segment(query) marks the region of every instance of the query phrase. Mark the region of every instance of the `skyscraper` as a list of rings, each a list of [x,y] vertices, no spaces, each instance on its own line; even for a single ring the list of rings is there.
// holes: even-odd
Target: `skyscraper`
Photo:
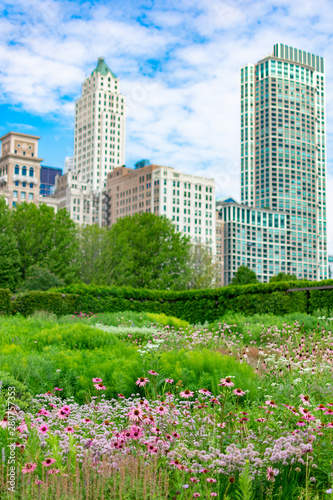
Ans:
[[[286,272],[296,274],[299,278],[314,279],[327,279],[326,189],[325,105],[324,84],[324,58],[281,44],[276,44],[273,48],[273,52],[255,64],[249,64],[241,68],[241,203],[259,208],[287,213]]]
[[[125,161],[125,97],[119,93],[119,80],[105,63],[104,58],[100,57],[97,66],[89,77],[85,78],[82,88],[82,96],[76,101],[75,112],[74,157],[74,172],[80,175],[81,180],[94,191],[102,190],[106,184],[107,173],[115,168],[123,165]]]

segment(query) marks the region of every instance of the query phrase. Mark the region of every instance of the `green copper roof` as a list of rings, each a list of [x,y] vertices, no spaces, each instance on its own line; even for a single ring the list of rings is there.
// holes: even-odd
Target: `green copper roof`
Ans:
[[[109,72],[114,78],[118,78],[116,76],[110,69],[105,62],[103,57],[99,57],[97,66],[92,73],[92,74],[95,72],[99,72],[102,76],[106,76]]]

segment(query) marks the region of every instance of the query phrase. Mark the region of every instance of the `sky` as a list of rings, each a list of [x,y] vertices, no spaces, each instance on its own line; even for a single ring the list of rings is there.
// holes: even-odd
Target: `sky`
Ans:
[[[329,252],[333,254],[333,199],[333,164],[332,160],[333,134],[333,51],[332,40],[333,0],[155,0],[0,0],[0,135],[10,130],[40,135],[39,156],[44,159],[43,164],[58,167],[64,167],[65,157],[73,155],[74,102],[81,94],[81,84],[96,66],[98,57],[102,56],[120,81],[120,92],[126,96],[126,165],[132,167],[136,161],[145,158],[156,164],[171,166],[188,173],[215,178],[217,198],[231,196],[240,201],[240,139],[239,70],[242,65],[257,61],[272,52],[273,45],[280,42],[325,57],[327,126],[328,190],[327,203]]]

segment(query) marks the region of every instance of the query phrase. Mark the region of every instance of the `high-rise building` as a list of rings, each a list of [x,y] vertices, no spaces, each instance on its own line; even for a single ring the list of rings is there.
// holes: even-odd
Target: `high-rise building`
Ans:
[[[287,213],[289,219],[286,245],[290,247],[290,256],[286,260],[286,272],[302,278],[318,280],[327,278],[326,189],[325,97],[324,92],[324,59],[316,55],[281,44],[276,44],[273,48],[273,53],[265,57],[256,64],[249,64],[241,68],[241,203],[254,207]]]
[[[64,171],[65,175],[68,171],[72,171],[74,167],[74,157],[72,156],[70,157],[65,157],[65,164]]]
[[[119,93],[119,80],[106,64],[103,57],[99,57],[97,66],[88,78],[84,80],[82,87],[82,96],[76,101],[75,110],[74,155],[74,166],[73,173],[81,175],[81,181],[85,183],[94,191],[102,190],[106,184],[107,173],[120,166],[124,165],[125,161],[125,97]]]
[[[42,164],[40,172],[40,194],[42,197],[46,197],[50,196],[54,194],[55,188],[55,182],[56,176],[62,176],[62,169],[57,167],[43,166]]]
[[[137,169],[131,169],[124,167],[118,168],[108,174],[107,185],[104,191],[103,211],[104,225],[112,225],[120,218],[137,213],[147,212],[166,217],[174,223],[176,230],[185,234],[190,237],[193,243],[203,244],[211,249],[211,254],[216,255],[215,198],[215,183],[213,179],[186,174],[173,168],[156,165],[150,165],[145,161],[137,163]]]

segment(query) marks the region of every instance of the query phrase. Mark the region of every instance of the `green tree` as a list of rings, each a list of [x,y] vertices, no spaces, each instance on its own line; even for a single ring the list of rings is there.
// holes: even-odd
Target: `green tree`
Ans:
[[[45,291],[55,287],[59,287],[64,285],[64,281],[51,272],[49,269],[41,267],[37,265],[29,268],[26,280],[23,283],[19,290],[24,292],[27,291],[38,290]]]
[[[79,267],[79,279],[85,283],[90,284],[102,285],[107,284],[107,278],[105,272],[106,266],[109,259],[108,254],[112,249],[108,240],[108,230],[104,227],[100,228],[100,226],[93,224],[79,230],[79,244],[77,260]]]
[[[9,210],[3,198],[0,198],[0,288],[9,288],[14,290],[18,281],[19,281],[21,275],[20,270],[20,256],[17,247],[17,242],[14,234]]]
[[[61,209],[55,214],[54,209],[43,204],[38,207],[34,204],[21,203],[16,209],[11,211],[11,217],[13,232],[16,238],[18,251],[20,256],[20,269],[23,279],[26,278],[29,268],[34,265],[39,265],[50,270],[54,274],[68,283],[72,282],[77,276],[77,264],[75,260],[78,245],[77,230],[74,222],[70,218],[69,214],[65,209]]]
[[[201,244],[196,244],[191,246],[190,258],[187,269],[187,273],[184,273],[184,288],[191,289],[196,289],[211,288],[217,285],[216,284],[218,279],[218,268],[217,263],[212,256],[209,248]]]
[[[276,275],[277,276],[272,276],[270,279],[270,283],[285,281],[297,281],[298,279],[296,275],[294,274],[291,275],[283,272],[281,272]]]
[[[245,266],[240,266],[235,274],[235,275],[230,284],[233,285],[238,285],[253,284],[258,283],[258,280],[254,271]]]
[[[122,218],[107,231],[107,244],[103,248],[101,255],[104,268],[106,283],[110,285],[123,286],[130,286],[135,288],[166,289],[184,289],[184,277],[188,271],[188,267],[190,259],[191,246],[189,238],[176,231],[174,226],[170,220],[150,213],[144,213]]]

